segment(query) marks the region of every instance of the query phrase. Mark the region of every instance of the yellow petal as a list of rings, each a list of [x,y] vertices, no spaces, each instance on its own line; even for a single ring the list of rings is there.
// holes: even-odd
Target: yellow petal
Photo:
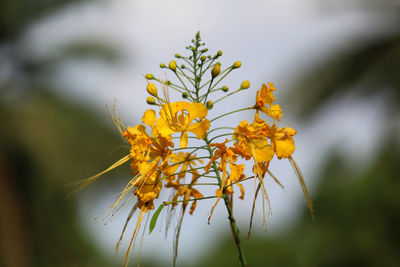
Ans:
[[[210,124],[209,120],[206,119],[200,122],[195,123],[189,126],[188,131],[192,132],[193,133],[200,139],[204,138],[204,137],[208,130],[210,126]]]
[[[281,116],[282,118],[282,111],[279,105],[280,104],[275,104],[277,105],[271,105],[271,108],[267,110],[266,114],[275,119],[278,120],[279,120]]]
[[[165,137],[169,136],[175,132],[169,127],[168,121],[167,121],[162,117],[158,119],[156,123],[156,128],[159,133],[163,136]]]
[[[146,110],[142,118],[143,123],[144,123],[149,126],[153,127],[157,119],[155,113],[155,111],[150,109],[151,110]]]
[[[182,133],[180,141],[180,147],[182,148],[186,148],[188,143],[188,135],[187,131],[186,131],[182,132]]]
[[[258,162],[267,162],[271,161],[274,155],[274,151],[272,147],[271,146],[257,147],[256,145],[255,152],[255,160]]]
[[[196,118],[200,119],[200,120],[205,118],[207,115],[208,109],[201,103],[189,103],[191,104],[187,105],[186,109],[190,115],[191,121],[195,119]]]
[[[279,140],[275,140],[275,148],[276,154],[279,159],[283,158],[287,158],[290,157],[295,150],[294,140],[290,137],[291,138],[286,138]]]
[[[244,168],[244,164],[238,164],[238,165],[228,162],[230,167],[231,173],[229,177],[229,178],[231,181],[235,181],[239,180],[242,174],[243,174]]]

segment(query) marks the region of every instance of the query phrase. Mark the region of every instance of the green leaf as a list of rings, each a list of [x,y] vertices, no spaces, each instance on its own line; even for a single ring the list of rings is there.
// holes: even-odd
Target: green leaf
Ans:
[[[160,213],[161,213],[162,209],[164,208],[165,204],[163,204],[165,203],[161,204],[155,212],[151,219],[149,227],[149,233],[150,235],[153,230],[155,226]]]

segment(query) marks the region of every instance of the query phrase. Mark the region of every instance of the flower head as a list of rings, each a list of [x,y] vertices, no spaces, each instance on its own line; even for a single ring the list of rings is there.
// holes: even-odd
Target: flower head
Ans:
[[[207,115],[207,108],[201,103],[195,103],[191,102],[179,101],[180,102],[167,103],[163,105],[160,111],[160,118],[157,120],[156,127],[159,133],[163,136],[169,136],[174,133],[181,132],[180,145],[181,148],[186,148],[188,143],[188,132],[192,132],[200,139],[204,137],[210,126],[210,122],[205,118]]]
[[[256,99],[256,103],[254,107],[257,111],[260,111],[266,114],[276,120],[279,121],[282,115],[282,111],[279,105],[277,104],[271,104],[274,102],[275,98],[273,94],[273,93],[276,89],[272,83],[268,83],[268,86],[264,84],[262,86],[258,92],[257,90]]]

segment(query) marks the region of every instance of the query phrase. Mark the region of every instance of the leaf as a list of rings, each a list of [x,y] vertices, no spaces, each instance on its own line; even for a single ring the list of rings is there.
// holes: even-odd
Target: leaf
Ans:
[[[149,227],[149,234],[151,234],[155,226],[160,213],[161,213],[162,210],[165,206],[164,202],[163,204],[161,204],[155,212],[151,219]]]

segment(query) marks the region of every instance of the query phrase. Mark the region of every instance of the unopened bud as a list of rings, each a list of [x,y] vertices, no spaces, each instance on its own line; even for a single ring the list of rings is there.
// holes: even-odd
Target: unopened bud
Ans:
[[[148,83],[147,88],[147,92],[151,95],[156,97],[157,95],[157,90],[156,86],[152,83]]]
[[[181,58],[182,57],[178,54],[175,54],[176,59],[177,58]]]
[[[241,66],[241,62],[239,61],[237,61],[233,63],[232,68],[234,69],[242,67]]]
[[[205,56],[201,56],[201,58],[200,58],[203,63],[206,59],[206,57]]]
[[[154,78],[154,77],[151,73],[147,73],[145,76],[146,79],[149,80],[153,80]]]
[[[185,65],[183,63],[181,66],[181,69],[185,69]]]
[[[214,104],[212,104],[214,103],[210,100],[206,102],[206,105],[207,109],[210,109],[208,110],[212,109]]]
[[[220,89],[222,89],[222,91],[227,92],[229,90],[228,86],[224,86]]]
[[[224,51],[219,50],[217,53],[218,58],[220,56],[222,56],[223,52]]]
[[[211,72],[212,78],[213,79],[220,74],[221,68],[220,69],[220,64],[216,63],[218,64],[215,64]]]
[[[247,79],[245,82],[244,80],[241,84],[240,89],[248,89],[250,87],[250,83]]]
[[[187,92],[183,92],[182,94],[182,98],[186,98],[185,99],[189,97],[187,96],[189,96]]]
[[[176,62],[177,61],[173,60],[169,63],[169,69],[170,69],[174,72],[176,72]]]
[[[167,66],[163,63],[161,63],[160,66],[160,68],[165,68]]]
[[[152,105],[156,105],[156,102],[154,97],[149,96],[146,100],[147,104]]]
[[[171,84],[170,80],[166,80],[165,83],[165,85],[169,86]]]

